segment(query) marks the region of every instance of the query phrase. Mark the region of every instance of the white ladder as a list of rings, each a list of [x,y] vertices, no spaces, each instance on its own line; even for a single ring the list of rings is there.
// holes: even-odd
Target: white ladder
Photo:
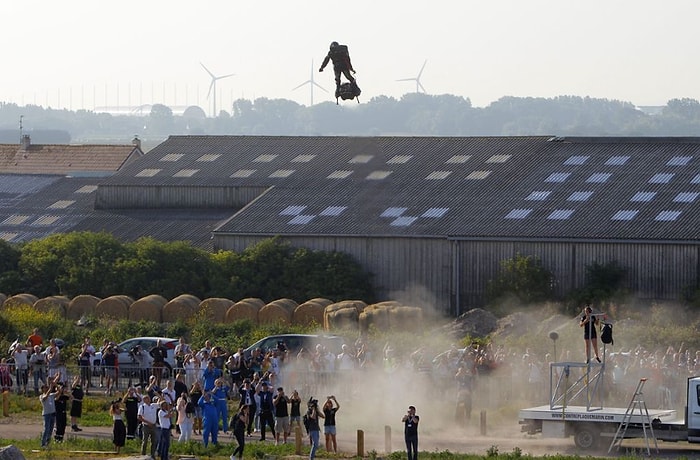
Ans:
[[[651,455],[649,440],[649,436],[653,439],[655,448],[657,453],[659,452],[657,440],[654,433],[649,413],[643,397],[643,387],[647,380],[646,378],[641,378],[637,386],[634,394],[614,437],[608,449],[609,454],[616,445],[618,452],[632,418],[635,414],[635,410],[638,410],[637,414],[640,418],[647,452],[647,455]]]

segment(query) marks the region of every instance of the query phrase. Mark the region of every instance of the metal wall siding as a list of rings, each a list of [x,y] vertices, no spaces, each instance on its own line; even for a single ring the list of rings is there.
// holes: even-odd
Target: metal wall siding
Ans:
[[[98,189],[95,201],[95,209],[132,209],[155,208],[240,208],[251,202],[264,191],[266,187],[178,187],[156,186],[112,185],[103,185]]]

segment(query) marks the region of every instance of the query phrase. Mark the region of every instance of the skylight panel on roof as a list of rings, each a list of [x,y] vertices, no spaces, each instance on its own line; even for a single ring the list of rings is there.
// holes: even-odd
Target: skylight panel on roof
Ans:
[[[685,166],[692,160],[692,156],[679,156],[671,158],[667,163],[667,166]]]
[[[339,216],[343,211],[347,209],[347,206],[330,206],[326,208],[318,215],[323,216]]]
[[[92,193],[98,189],[98,186],[94,185],[85,185],[79,189],[74,192],[75,193],[87,194]]]
[[[288,223],[288,224],[295,225],[300,225],[307,224],[317,216],[314,215],[298,215],[291,219]]]
[[[5,241],[8,242],[12,242],[18,235],[18,233],[14,232],[0,232],[0,239]]]
[[[588,200],[593,194],[593,192],[591,191],[576,191],[571,194],[567,199],[567,201],[571,201],[584,202]]]
[[[586,179],[587,184],[588,183],[604,183],[608,181],[608,179],[613,175],[610,173],[595,173],[591,175]]]
[[[273,172],[269,177],[272,178],[285,178],[290,176],[297,170],[286,170],[282,169],[284,170],[278,170]]]
[[[610,166],[621,166],[623,165],[629,160],[630,156],[611,156],[605,163],[605,165]]]
[[[29,215],[12,215],[8,217],[2,222],[2,225],[20,225],[27,221],[30,217]]]
[[[564,165],[582,165],[591,157],[587,156],[572,156],[565,160]]]
[[[389,207],[379,216],[382,217],[397,217],[401,216],[405,212],[406,212],[408,208],[404,207]]]
[[[393,171],[372,171],[366,178],[366,179],[371,180],[381,180],[386,178],[393,173],[391,172]]]
[[[138,177],[152,177],[162,171],[162,169],[153,169],[147,168],[142,170],[134,176]]]
[[[168,162],[175,162],[181,159],[184,155],[185,154],[181,154],[171,153],[163,156],[159,161]]]
[[[222,154],[204,154],[195,161],[200,162],[212,162],[219,158]]]
[[[692,184],[700,184],[700,174],[697,175],[692,178],[690,182]]]
[[[562,183],[566,181],[570,175],[570,173],[566,173],[559,172],[550,174],[550,176],[546,178],[544,182],[553,182]]]
[[[191,177],[196,174],[199,170],[200,169],[183,169],[173,174],[173,177]]]
[[[637,215],[638,211],[639,210],[619,210],[612,216],[611,220],[632,220]]]
[[[426,176],[425,180],[442,180],[448,177],[448,176],[452,174],[452,171],[433,171],[427,176]]]
[[[675,174],[671,173],[656,173],[649,181],[649,183],[669,183],[672,178],[673,178]]]
[[[353,164],[365,164],[371,161],[373,157],[373,155],[356,155],[356,156],[349,160],[348,163]]]
[[[490,158],[486,160],[486,163],[504,163],[508,161],[511,157],[511,155],[494,155],[490,157]]]
[[[413,157],[413,155],[396,155],[387,161],[387,164],[404,164],[411,160]]]
[[[313,154],[303,154],[297,156],[291,160],[291,162],[296,163],[307,163],[314,159],[317,156]]]
[[[455,155],[446,161],[446,164],[462,164],[467,162],[471,157],[471,155]]]
[[[449,208],[430,208],[424,212],[420,217],[427,218],[440,218],[442,217],[448,212]]]
[[[546,200],[551,193],[551,191],[532,191],[525,199],[525,200],[538,201],[542,201]]]
[[[527,217],[532,211],[532,209],[513,209],[504,217],[507,219],[523,219]]]
[[[277,154],[262,154],[253,160],[253,162],[264,163],[269,163],[275,160],[278,156]]]
[[[50,209],[65,209],[75,203],[75,200],[60,200],[47,207]]]
[[[60,216],[50,215],[44,215],[35,220],[32,224],[32,225],[41,226],[46,226],[54,224],[58,219],[59,221]]]
[[[699,193],[691,192],[682,192],[678,194],[677,194],[675,198],[672,200],[675,202],[679,202],[690,203],[694,202],[696,198],[700,195]]]
[[[650,202],[655,197],[656,193],[657,192],[637,192],[630,200],[630,201],[635,202]]]
[[[674,221],[680,216],[681,212],[679,211],[661,211],[655,218],[656,221]]]
[[[295,216],[300,214],[307,206],[301,205],[302,206],[296,205],[292,205],[287,207],[278,214],[281,215],[291,215]]]
[[[329,179],[343,179],[348,177],[354,172],[350,170],[336,170],[326,177]]]
[[[547,218],[547,219],[552,220],[567,220],[573,214],[574,210],[570,209],[557,209],[552,212]]]
[[[403,217],[399,217],[390,223],[391,226],[410,226],[416,219],[417,221],[417,217],[407,216],[401,216]]]
[[[483,171],[474,171],[467,176],[466,179],[469,180],[482,180],[488,177],[491,173],[491,171],[487,171],[481,170]]]

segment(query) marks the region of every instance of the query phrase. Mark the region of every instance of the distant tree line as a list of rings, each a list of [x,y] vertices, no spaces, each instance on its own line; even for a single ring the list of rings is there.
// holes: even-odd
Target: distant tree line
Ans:
[[[370,302],[374,300],[372,276],[347,254],[294,248],[278,238],[267,239],[239,253],[229,251],[209,252],[196,248],[185,242],[163,242],[145,237],[134,242],[122,243],[108,233],[73,232],[65,234],[57,234],[17,245],[0,240],[0,292],[10,295],[25,292],[41,297],[60,295],[71,297],[82,294],[90,294],[101,298],[121,294],[139,298],[152,294],[158,294],[170,299],[184,293],[191,294],[201,298],[223,297],[236,301],[249,297],[258,297],[267,302],[281,298],[290,298],[298,302],[320,297],[333,300],[360,299]]]
[[[19,142],[19,117],[23,116],[25,131],[30,134],[35,131],[41,135],[40,141],[46,143],[64,143],[67,133],[72,142],[128,142],[135,134],[154,146],[169,135],[359,135],[503,136],[532,135],[582,136],[700,136],[700,103],[693,98],[672,99],[656,114],[644,113],[629,102],[585,97],[563,96],[548,98],[506,96],[482,108],[473,107],[468,98],[451,95],[432,95],[411,93],[399,98],[376,96],[360,104],[325,102],[307,107],[290,100],[261,98],[253,100],[239,99],[232,102],[230,109],[220,111],[216,118],[204,118],[201,110],[188,110],[182,115],[174,115],[171,109],[161,104],[153,105],[149,114],[136,116],[114,115],[83,110],[70,111],[0,102],[0,142]]]

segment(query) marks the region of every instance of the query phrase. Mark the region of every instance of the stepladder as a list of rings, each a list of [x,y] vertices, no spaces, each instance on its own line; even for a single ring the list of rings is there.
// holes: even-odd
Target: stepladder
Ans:
[[[637,386],[621,422],[609,446],[608,453],[612,452],[613,448],[620,449],[623,438],[624,439],[628,429],[632,425],[639,426],[643,432],[647,455],[651,455],[651,447],[649,441],[650,437],[653,441],[656,452],[659,452],[657,440],[654,434],[653,428],[648,410],[643,394],[644,386],[647,380],[646,378],[641,378]]]

